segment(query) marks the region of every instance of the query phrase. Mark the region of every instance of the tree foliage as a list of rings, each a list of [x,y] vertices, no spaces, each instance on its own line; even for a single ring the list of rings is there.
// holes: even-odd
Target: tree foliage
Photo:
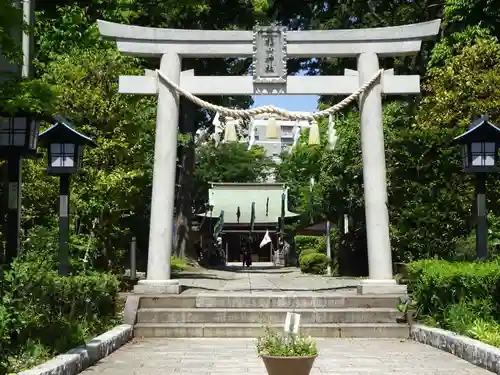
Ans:
[[[14,2],[9,0],[0,0],[0,51],[5,58],[11,62],[19,63],[21,58],[20,32],[23,28],[22,13],[19,7],[16,7]]]
[[[54,113],[67,117],[79,131],[93,137],[98,144],[98,148],[85,150],[85,172],[72,178],[71,211],[79,232],[87,234],[91,232],[99,242],[99,249],[106,258],[115,262],[128,246],[128,233],[132,232],[140,236],[148,222],[149,198],[151,181],[153,133],[156,107],[153,98],[119,95],[116,77],[121,74],[138,74],[137,61],[132,58],[125,57],[113,48],[99,49],[76,48],[65,54],[57,56],[50,62],[42,65],[43,73],[38,81],[51,87],[57,98]],[[50,223],[50,215],[55,215],[57,191],[55,179],[45,176],[46,159],[28,164],[23,187],[24,216],[27,228]]]
[[[265,155],[265,150],[260,147],[254,147],[247,151],[247,144],[229,142],[221,144],[217,146],[213,143],[211,143],[201,146],[197,152],[197,157],[195,173],[196,188],[196,192],[194,204],[195,210],[202,210],[207,202],[209,185],[210,182],[263,182],[269,174],[273,172],[274,167],[271,159]]]
[[[43,113],[57,113],[70,118],[78,129],[96,138],[100,147],[86,152],[86,171],[74,179],[72,186],[72,207],[76,233],[94,235],[100,253],[117,264],[132,232],[147,238],[156,105],[153,98],[119,95],[116,79],[121,74],[141,74],[143,68],[157,68],[156,59],[137,59],[121,56],[113,43],[100,38],[96,23],[97,19],[145,26],[202,29],[249,29],[257,22],[279,21],[294,30],[381,27],[428,21],[443,16],[443,26],[437,41],[425,43],[421,54],[415,57],[381,58],[381,66],[396,69],[397,74],[420,74],[424,76],[423,99],[385,98],[384,114],[391,232],[397,259],[405,259],[433,255],[437,248],[445,256],[452,255],[455,237],[468,233],[473,222],[465,220],[471,208],[472,192],[470,178],[460,172],[456,147],[450,142],[474,116],[487,113],[498,122],[498,22],[500,9],[494,1],[421,0],[384,2],[330,1],[287,2],[282,0],[248,0],[228,3],[215,0],[164,1],[138,0],[39,0],[37,4],[36,42],[36,79],[31,81],[13,80],[0,88],[0,108],[12,111],[20,109]],[[306,147],[304,137],[297,148],[285,157],[276,171],[278,179],[290,185],[291,208],[300,212],[308,212],[308,220],[333,219],[347,211],[362,229],[364,223],[362,165],[359,137],[359,116],[355,105],[337,117],[336,125],[340,140],[334,153],[326,150],[323,145]],[[243,145],[201,146],[195,153],[194,134],[199,127],[211,128],[212,113],[189,107],[195,121],[180,121],[181,138],[192,141],[178,143],[178,192],[182,192],[184,202],[177,207],[177,214],[200,210],[207,198],[208,181],[256,181],[263,178],[270,163],[259,149],[247,151]],[[44,160],[25,162],[24,212],[26,236],[31,229],[55,224],[56,182],[45,175]],[[198,75],[241,75],[248,73],[249,61],[242,59],[185,59],[183,69],[195,69]],[[355,59],[313,59],[309,61],[291,60],[288,69],[293,75],[300,66],[312,74],[343,74],[343,68],[356,68]],[[16,51],[19,46],[8,30],[20,23],[20,12],[7,0],[0,3],[0,49]],[[210,98],[214,103],[247,108],[252,102],[250,97]],[[496,210],[496,190],[491,195],[490,209]],[[336,98],[322,98],[322,103],[327,105]],[[146,249],[146,238],[141,238],[139,247]],[[310,192],[310,178],[317,182]]]

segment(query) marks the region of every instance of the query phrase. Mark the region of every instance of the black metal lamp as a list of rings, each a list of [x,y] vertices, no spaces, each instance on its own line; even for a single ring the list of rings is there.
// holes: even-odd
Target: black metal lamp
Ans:
[[[469,126],[468,131],[455,138],[455,141],[461,145],[462,158],[463,164],[463,170],[468,173],[474,173],[476,176],[476,205],[477,209],[476,240],[476,258],[482,260],[488,258],[487,240],[488,229],[485,192],[486,194],[486,182],[488,173],[500,171],[500,164],[498,153],[500,142],[500,129],[489,121],[489,116],[484,116],[472,122]]]
[[[21,166],[23,157],[36,157],[37,138],[40,124],[38,118],[33,114],[18,112],[13,114],[1,112],[0,115],[0,159],[7,159],[8,175],[8,198],[6,223],[7,223],[6,239],[5,264],[10,265],[15,257],[20,253],[20,244],[21,190],[22,179],[21,176]]]
[[[39,137],[40,143],[48,149],[48,171],[49,175],[70,175],[76,173],[82,167],[83,155],[83,150],[84,146],[96,147],[96,143],[90,138],[76,131],[68,120],[58,116],[54,117],[55,123],[51,127],[40,134]]]
[[[38,119],[32,115],[26,113],[22,113],[11,115],[4,113],[0,113],[0,157],[7,157],[13,155],[27,156],[25,154],[36,153],[37,142],[40,123]]]
[[[68,249],[69,229],[69,199],[70,191],[69,187],[70,179],[70,175],[74,174],[82,167],[83,153],[84,146],[96,147],[96,143],[90,138],[76,131],[68,120],[59,116],[54,117],[55,122],[51,127],[40,134],[39,139],[41,144],[48,149],[48,174],[60,177],[59,225],[60,235],[59,258],[59,275],[68,275],[70,270],[69,253]]]
[[[455,141],[461,145],[462,158],[464,171],[470,173],[483,173],[496,172],[500,171],[500,166],[498,154],[498,150],[500,146],[500,129],[488,121],[488,116],[484,116],[469,125],[468,131],[455,138]]]

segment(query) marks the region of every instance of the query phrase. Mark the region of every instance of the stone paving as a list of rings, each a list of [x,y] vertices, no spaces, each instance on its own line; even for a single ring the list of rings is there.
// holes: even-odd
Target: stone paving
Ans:
[[[201,269],[194,272],[187,272],[177,275],[184,290],[182,294],[196,294],[209,291],[223,291],[274,292],[283,294],[288,292],[296,294],[302,292],[330,293],[334,292],[345,293],[355,293],[360,278],[346,278],[328,277],[317,275],[303,275],[298,268],[273,268],[271,263],[255,263],[249,268],[242,268],[240,263],[231,263],[224,269]]]
[[[265,375],[266,371],[261,359],[256,356],[255,339],[184,339],[166,338],[164,339],[136,339],[82,373],[85,374],[98,373],[104,375],[174,375],[178,374],[219,375],[244,373]],[[385,375],[390,374],[413,375],[486,375],[491,373],[445,352],[410,340],[388,339],[317,339],[320,354],[310,375]],[[257,264],[248,269],[242,269],[241,264],[231,264],[224,270],[208,270],[202,269],[178,275],[185,294],[196,294],[209,291],[267,292],[290,293],[296,294],[307,293],[325,293],[354,294],[360,279],[354,278],[335,278],[312,275],[304,275],[294,268],[275,269],[269,264]]]
[[[249,339],[178,339],[167,338],[159,339],[135,340],[82,373],[84,375],[98,374],[107,375],[160,375],[195,374],[200,375],[257,374],[265,375],[266,371],[261,359],[256,356],[255,340]],[[487,375],[492,373],[475,366],[452,355],[434,348],[408,340],[386,339],[317,339],[320,354],[310,375],[391,375]]]

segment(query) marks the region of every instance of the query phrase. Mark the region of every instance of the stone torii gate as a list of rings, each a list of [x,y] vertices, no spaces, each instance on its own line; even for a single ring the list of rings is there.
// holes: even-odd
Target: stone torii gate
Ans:
[[[120,51],[128,55],[160,58],[160,72],[172,82],[191,94],[203,96],[218,95],[348,95],[356,91],[379,72],[379,57],[413,55],[420,52],[422,41],[433,37],[439,32],[440,20],[401,26],[366,29],[309,31],[288,31],[282,26],[255,27],[253,31],[230,31],[166,29],[124,25],[98,20],[100,34],[105,38],[115,40]],[[360,97],[362,154],[369,269],[369,279],[362,281],[357,293],[405,293],[405,287],[397,285],[392,275],[392,263],[387,202],[386,168],[382,120],[382,94],[420,94],[420,76],[398,76],[391,70],[386,72]],[[120,76],[119,93],[158,95],[153,182],[148,257],[147,280],[140,281],[136,288],[137,293],[179,293],[179,281],[170,279],[170,259],[172,247],[177,138],[179,115],[179,93],[160,79],[155,72],[147,71],[145,76]],[[253,76],[196,76],[193,71],[181,72],[181,58],[204,58],[230,58],[253,57]],[[347,70],[344,76],[287,76],[286,62],[288,58],[357,57],[358,71]]]

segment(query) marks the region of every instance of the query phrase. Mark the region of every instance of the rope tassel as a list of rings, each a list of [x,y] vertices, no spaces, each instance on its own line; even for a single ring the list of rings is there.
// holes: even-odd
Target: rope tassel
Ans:
[[[309,139],[308,144],[311,145],[316,145],[320,144],[320,138],[319,129],[318,125],[316,121],[312,121],[311,124],[311,126],[309,134]]]
[[[236,127],[235,125],[237,121],[230,118],[226,119],[226,125],[224,135],[224,141],[227,142],[236,142],[237,140]]]
[[[268,119],[268,121],[266,129],[266,138],[269,139],[279,139],[279,128],[277,122],[277,120],[273,117],[272,117]]]
[[[338,138],[336,130],[334,126],[334,122],[333,117],[332,115],[329,116],[328,131],[328,140],[327,147],[326,145],[327,150],[333,151],[335,148]]]
[[[250,123],[249,138],[248,146],[248,150],[250,150],[255,143],[256,141],[256,130],[254,120],[253,118]]]

